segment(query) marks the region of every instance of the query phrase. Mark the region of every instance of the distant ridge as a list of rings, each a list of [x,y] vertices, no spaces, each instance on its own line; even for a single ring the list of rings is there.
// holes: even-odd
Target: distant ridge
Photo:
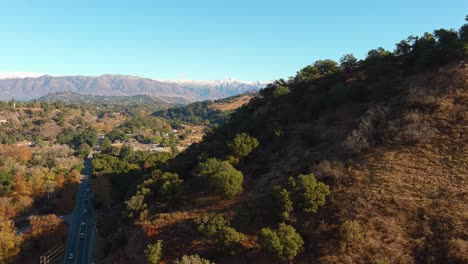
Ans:
[[[83,103],[100,104],[127,105],[131,105],[149,103],[157,104],[178,105],[184,105],[190,102],[181,97],[158,97],[146,94],[130,96],[105,96],[84,94],[80,94],[72,92],[64,92],[62,93],[55,93],[46,95],[41,97],[36,100],[40,101],[51,102],[58,101],[62,101],[68,103]]]
[[[266,86],[266,82],[245,82],[232,79],[212,81],[160,81],[142,77],[125,75],[106,74],[99,76],[61,76],[57,77],[46,75],[35,77],[0,79],[0,100],[8,100],[12,98],[19,100],[29,100],[45,96],[49,94],[54,94],[68,92],[85,95],[110,96],[122,96],[149,95],[157,97],[166,102],[173,102],[174,98],[181,98],[177,101],[191,102],[205,100],[213,100],[241,94],[250,91],[256,91]]]

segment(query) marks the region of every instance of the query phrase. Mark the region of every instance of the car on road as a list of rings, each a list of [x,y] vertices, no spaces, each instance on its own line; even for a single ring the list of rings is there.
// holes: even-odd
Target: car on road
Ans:
[[[91,190],[89,188],[85,191],[89,192]]]
[[[82,226],[85,226],[87,224],[84,222],[82,222]]]
[[[69,260],[73,260],[73,253],[70,253],[68,257]]]
[[[80,235],[80,239],[84,239],[85,235],[86,234],[82,233]]]
[[[83,214],[86,214],[87,212],[87,210],[85,209],[83,209]]]

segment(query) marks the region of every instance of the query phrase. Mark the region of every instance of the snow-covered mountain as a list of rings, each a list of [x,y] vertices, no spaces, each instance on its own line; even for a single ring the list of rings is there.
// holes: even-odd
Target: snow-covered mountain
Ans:
[[[136,76],[108,74],[97,76],[58,76],[56,77],[47,75],[35,76],[31,73],[1,74],[0,75],[9,78],[0,78],[0,100],[8,100],[12,98],[23,100],[28,100],[55,93],[72,92],[80,94],[84,94],[106,96],[130,96],[146,94],[161,97],[181,98],[182,101],[197,101],[210,99],[212,100],[232,96],[250,91],[256,91],[264,87],[268,82],[247,82],[231,79],[211,81],[189,81],[185,80],[177,81],[162,81]]]
[[[176,84],[188,90],[198,94],[207,99],[217,99],[231,96],[239,94],[250,91],[256,91],[261,89],[265,87],[268,82],[255,81],[255,82],[246,81],[242,81],[231,78],[223,80],[204,81],[196,80],[182,80],[168,81],[168,82]]]

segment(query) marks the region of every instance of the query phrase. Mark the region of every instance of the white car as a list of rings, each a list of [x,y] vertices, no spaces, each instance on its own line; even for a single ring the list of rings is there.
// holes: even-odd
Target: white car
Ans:
[[[73,258],[73,253],[70,253],[68,257],[69,260],[72,260]]]
[[[80,235],[80,239],[84,239],[85,235],[86,234],[82,233]]]
[[[87,224],[84,222],[82,222],[82,226],[85,226]]]
[[[83,214],[86,214],[87,212],[87,210],[85,208],[83,211]]]

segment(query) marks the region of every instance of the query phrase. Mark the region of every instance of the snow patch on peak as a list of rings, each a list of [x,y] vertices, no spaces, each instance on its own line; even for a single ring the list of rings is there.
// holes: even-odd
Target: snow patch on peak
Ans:
[[[165,80],[165,81],[178,84],[185,85],[196,85],[215,86],[219,86],[237,84],[242,84],[258,86],[267,86],[265,85],[271,82],[269,81],[244,81],[240,80],[230,77],[230,78],[219,80],[183,80],[185,79],[179,80]]]

